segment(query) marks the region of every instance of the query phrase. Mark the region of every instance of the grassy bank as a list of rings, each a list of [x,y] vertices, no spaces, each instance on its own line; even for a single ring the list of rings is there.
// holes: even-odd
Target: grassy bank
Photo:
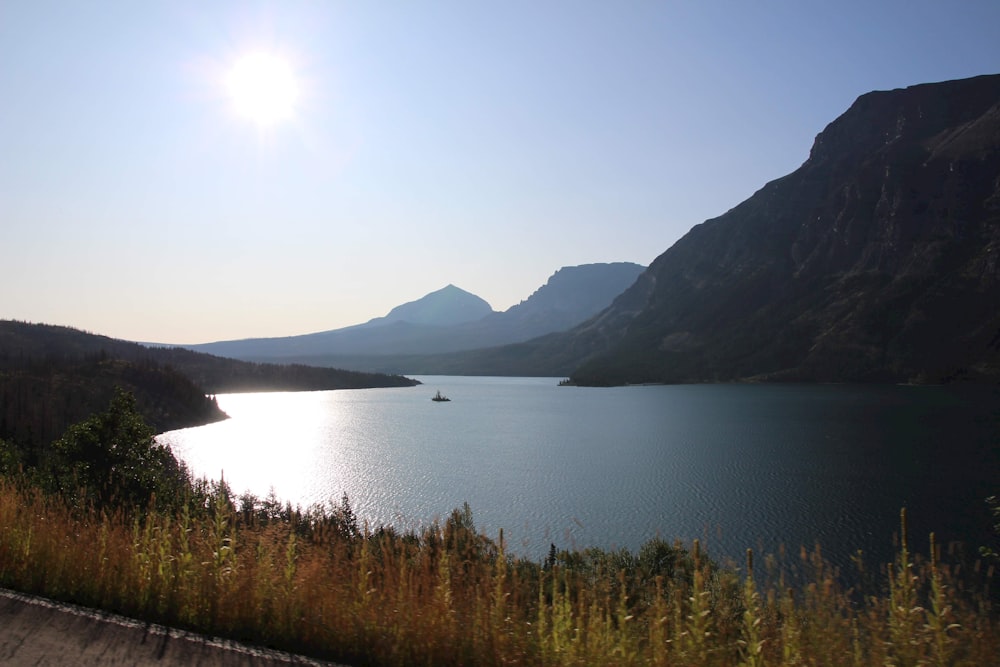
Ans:
[[[1000,652],[1000,632],[983,590],[989,572],[957,572],[934,559],[915,558],[904,543],[893,566],[871,574],[873,591],[845,590],[818,553],[805,553],[785,564],[770,558],[735,570],[716,567],[698,548],[652,540],[637,552],[591,550],[551,553],[541,564],[509,556],[502,544],[476,532],[468,507],[420,533],[399,534],[389,528],[372,532],[360,527],[347,502],[305,512],[252,498],[231,499],[225,488],[212,487],[179,510],[128,514],[73,508],[25,483],[0,479],[0,585],[167,624],[360,665],[640,665],[977,665],[994,664]]]

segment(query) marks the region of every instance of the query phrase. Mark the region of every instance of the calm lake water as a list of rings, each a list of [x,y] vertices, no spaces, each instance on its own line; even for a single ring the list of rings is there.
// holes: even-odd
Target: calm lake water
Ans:
[[[553,542],[559,547],[637,547],[652,537],[704,540],[713,557],[739,559],[747,546],[774,553],[782,543],[792,550],[820,543],[826,556],[841,564],[859,548],[879,562],[890,557],[901,507],[908,507],[913,545],[925,552],[928,531],[936,531],[939,541],[962,540],[975,548],[990,538],[991,520],[983,498],[1000,492],[1000,389],[991,388],[825,385],[702,385],[595,388],[558,387],[555,378],[418,377],[425,385],[413,388],[221,395],[217,399],[231,420],[159,436],[198,474],[218,479],[222,472],[235,491],[267,495],[272,488],[280,498],[303,505],[336,501],[346,492],[358,516],[374,525],[391,524],[404,529],[425,526],[468,501],[478,528],[495,537],[502,527],[510,547],[540,558]],[[438,389],[453,400],[445,404],[428,400]]]

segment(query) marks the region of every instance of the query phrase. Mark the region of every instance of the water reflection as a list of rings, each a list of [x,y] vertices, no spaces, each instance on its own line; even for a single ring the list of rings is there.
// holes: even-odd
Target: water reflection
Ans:
[[[343,417],[328,392],[279,393],[266,393],[221,395],[217,397],[220,406],[231,419],[202,427],[175,431],[160,436],[191,469],[196,475],[216,479],[224,478],[236,493],[249,491],[262,496],[273,490],[280,498],[296,503],[307,503],[322,500],[316,496],[315,463],[321,456],[323,475],[332,481],[347,477],[345,460],[334,455],[337,449],[325,445],[326,436]]]
[[[263,497],[272,487],[281,498],[303,505],[336,501],[346,492],[361,519],[415,529],[469,502],[479,527],[493,536],[503,527],[512,544],[533,555],[544,554],[551,541],[561,546],[637,547],[650,537],[704,538],[715,553],[737,557],[748,545],[774,552],[783,541],[791,549],[821,541],[826,553],[848,554],[859,548],[887,559],[900,506],[909,506],[916,537],[936,529],[942,542],[956,538],[977,540],[990,533],[983,500],[1000,480],[1000,416],[996,389],[823,386],[690,386],[593,389],[557,387],[555,378],[424,378],[422,387],[306,393],[225,395],[218,398],[230,421],[162,436],[197,474],[217,478],[222,471],[237,494],[248,489]],[[429,398],[439,389],[453,401],[433,404]]]

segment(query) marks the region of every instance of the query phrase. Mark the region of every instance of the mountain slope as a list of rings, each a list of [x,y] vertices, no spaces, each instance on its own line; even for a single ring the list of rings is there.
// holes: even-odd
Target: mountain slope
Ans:
[[[406,369],[407,363],[385,363],[388,357],[449,353],[513,343],[572,327],[599,312],[631,284],[645,268],[631,262],[563,267],[526,300],[501,313],[493,312],[485,301],[452,285],[412,302],[395,307],[388,315],[363,324],[330,331],[291,337],[226,341],[190,346],[195,350],[223,356],[260,361],[283,361],[364,369],[385,368]],[[443,309],[442,303],[461,304],[460,308]],[[478,320],[464,320],[478,313]]]
[[[632,284],[645,268],[635,263],[619,262],[618,263],[592,264],[560,268],[548,281],[525,300],[503,312],[493,314],[479,322],[466,325],[469,332],[476,335],[481,345],[495,345],[508,341],[518,342],[550,333],[570,329],[603,310],[619,295]]]
[[[158,432],[212,423],[226,418],[214,399],[177,371],[150,361],[135,362],[99,357],[85,360],[55,362],[39,360],[28,367],[15,370],[0,370],[0,440],[7,440],[21,447],[44,446],[63,435],[67,428],[107,408],[119,387],[135,396],[137,409],[147,424]]]
[[[399,322],[435,326],[450,326],[478,320],[494,312],[489,303],[479,297],[450,284],[444,288],[428,294],[418,300],[394,307],[385,317],[370,320],[367,325],[385,324]]]
[[[607,310],[553,345],[575,348],[584,363],[571,377],[581,384],[711,381],[750,379],[825,381],[933,381],[1000,378],[1000,74],[863,95],[817,137],[807,161],[794,173],[772,182],[726,214],[697,226],[654,262],[646,273]]]

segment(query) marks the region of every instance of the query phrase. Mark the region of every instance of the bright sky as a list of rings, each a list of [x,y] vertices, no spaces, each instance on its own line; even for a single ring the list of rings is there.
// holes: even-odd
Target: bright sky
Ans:
[[[94,1],[0,0],[0,317],[67,325],[130,340],[182,343],[312,332],[360,323],[451,283],[485,298],[498,311],[520,302],[561,266],[614,261],[651,262],[694,225],[724,212],[805,160],[815,135],[866,91],[1000,72],[1000,1],[627,1],[541,0],[408,2]]]

